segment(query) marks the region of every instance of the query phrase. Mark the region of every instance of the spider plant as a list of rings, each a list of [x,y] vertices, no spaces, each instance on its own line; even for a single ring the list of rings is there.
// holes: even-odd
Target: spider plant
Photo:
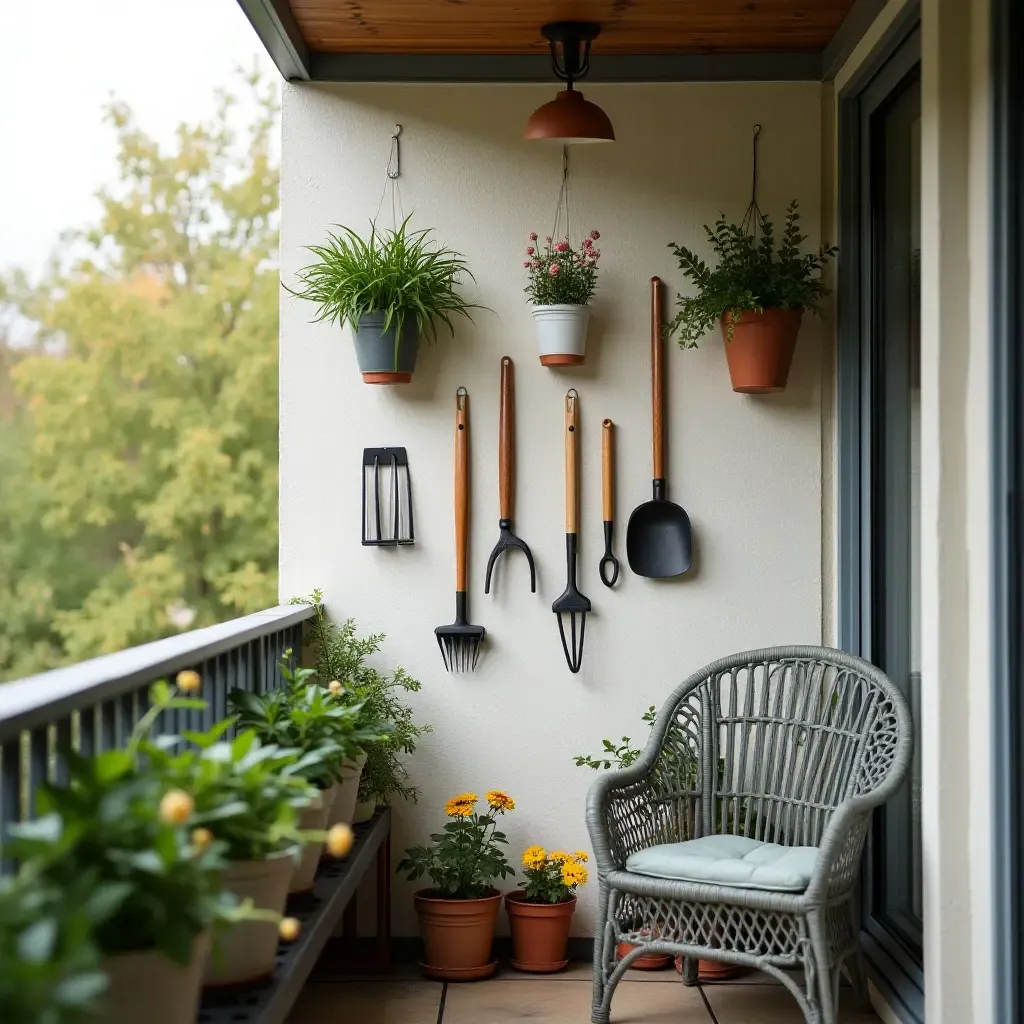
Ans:
[[[369,314],[384,314],[382,334],[395,327],[396,346],[407,317],[414,317],[419,333],[430,341],[436,340],[438,320],[454,335],[453,316],[462,316],[472,320],[469,310],[484,308],[468,301],[454,289],[463,276],[474,279],[462,254],[436,244],[430,237],[432,229],[410,230],[408,216],[397,229],[381,229],[371,220],[369,236],[365,239],[349,227],[338,225],[325,244],[307,247],[317,260],[297,272],[300,288],[287,290],[318,305],[314,321],[358,327],[360,318]]]

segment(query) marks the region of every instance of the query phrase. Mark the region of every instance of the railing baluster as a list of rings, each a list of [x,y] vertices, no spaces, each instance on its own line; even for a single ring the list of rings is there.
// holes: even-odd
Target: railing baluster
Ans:
[[[36,795],[38,787],[47,781],[49,764],[49,726],[43,726],[31,731],[29,747],[29,774],[27,791],[29,803],[29,813],[34,816],[38,813],[36,801]]]
[[[53,781],[57,784],[63,786],[67,784],[68,776],[67,763],[65,755],[68,750],[72,749],[72,721],[70,716],[58,720],[56,724],[55,736]]]
[[[96,753],[97,747],[96,707],[90,707],[82,710],[79,716],[79,752],[84,756],[91,756]]]
[[[104,701],[99,707],[101,744],[104,751],[114,749],[116,745],[117,733],[117,709],[114,701]]]
[[[8,826],[19,822],[22,818],[21,798],[23,777],[20,735],[9,739],[0,749],[0,846],[6,842]]]

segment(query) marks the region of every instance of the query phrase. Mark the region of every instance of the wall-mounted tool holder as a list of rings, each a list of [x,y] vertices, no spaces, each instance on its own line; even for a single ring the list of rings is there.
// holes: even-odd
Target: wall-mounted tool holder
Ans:
[[[362,464],[362,545],[367,546],[404,546],[414,544],[414,530],[411,482],[407,452],[404,447],[364,448]],[[381,499],[382,481],[386,498],[383,509]]]

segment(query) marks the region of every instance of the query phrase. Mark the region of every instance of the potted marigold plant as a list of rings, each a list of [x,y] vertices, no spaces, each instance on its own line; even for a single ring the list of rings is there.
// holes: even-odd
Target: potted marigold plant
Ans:
[[[577,903],[576,889],[587,882],[587,853],[581,850],[571,853],[560,851],[547,852],[542,846],[528,847],[522,854],[522,865],[526,881],[519,883],[520,892],[506,894],[505,902],[510,924],[513,949],[512,967],[517,970],[536,973],[549,973],[562,970],[567,966],[566,949],[573,914]]]
[[[365,383],[380,384],[408,383],[414,370],[421,336],[429,342],[435,340],[439,321],[454,335],[453,315],[471,319],[470,310],[481,307],[469,302],[455,290],[463,276],[473,278],[461,253],[433,244],[430,229],[410,230],[407,217],[396,230],[380,229],[371,220],[369,236],[365,239],[348,227],[338,225],[338,233],[329,233],[325,245],[306,247],[318,259],[298,272],[299,288],[291,293],[318,305],[314,321],[352,326],[358,365]]]
[[[532,313],[536,326],[540,363],[545,366],[579,365],[584,362],[590,303],[596,288],[600,253],[595,244],[601,234],[594,229],[582,240],[578,249],[572,247],[567,237],[553,243],[551,237],[545,238],[544,245],[540,247],[536,232],[530,232],[523,265],[528,274],[527,293],[533,306]]]
[[[480,799],[473,793],[465,793],[448,800],[444,810],[449,819],[442,832],[430,835],[431,845],[410,847],[397,867],[411,882],[428,875],[434,886],[415,893],[414,898],[426,955],[420,966],[426,976],[451,982],[483,979],[494,973],[497,961],[492,958],[493,933],[502,895],[493,885],[495,879],[515,874],[500,846],[507,845],[507,837],[497,829],[497,817],[515,808],[514,800],[502,791],[491,791],[486,794],[487,813],[477,813],[475,808]]]
[[[679,310],[667,329],[670,335],[678,332],[680,347],[691,348],[718,323],[723,336],[733,391],[753,394],[780,391],[785,389],[804,310],[816,311],[817,302],[830,292],[820,277],[823,266],[838,253],[836,247],[822,247],[811,253],[800,252],[807,236],[801,233],[797,200],[788,205],[782,238],[777,249],[773,224],[766,216],[759,219],[760,237],[720,215],[713,228],[703,226],[718,263],[713,270],[689,248],[669,243],[685,276],[696,286],[697,295],[677,297]]]

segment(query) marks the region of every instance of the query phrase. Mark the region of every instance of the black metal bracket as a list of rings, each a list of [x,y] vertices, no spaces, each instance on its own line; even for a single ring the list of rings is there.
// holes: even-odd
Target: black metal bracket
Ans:
[[[572,90],[574,81],[584,78],[589,71],[590,51],[591,42],[599,35],[601,26],[594,22],[562,21],[544,25],[541,30],[542,34],[549,42],[553,72],[556,78],[567,83],[567,88]],[[561,44],[561,64],[559,60],[559,44]]]

